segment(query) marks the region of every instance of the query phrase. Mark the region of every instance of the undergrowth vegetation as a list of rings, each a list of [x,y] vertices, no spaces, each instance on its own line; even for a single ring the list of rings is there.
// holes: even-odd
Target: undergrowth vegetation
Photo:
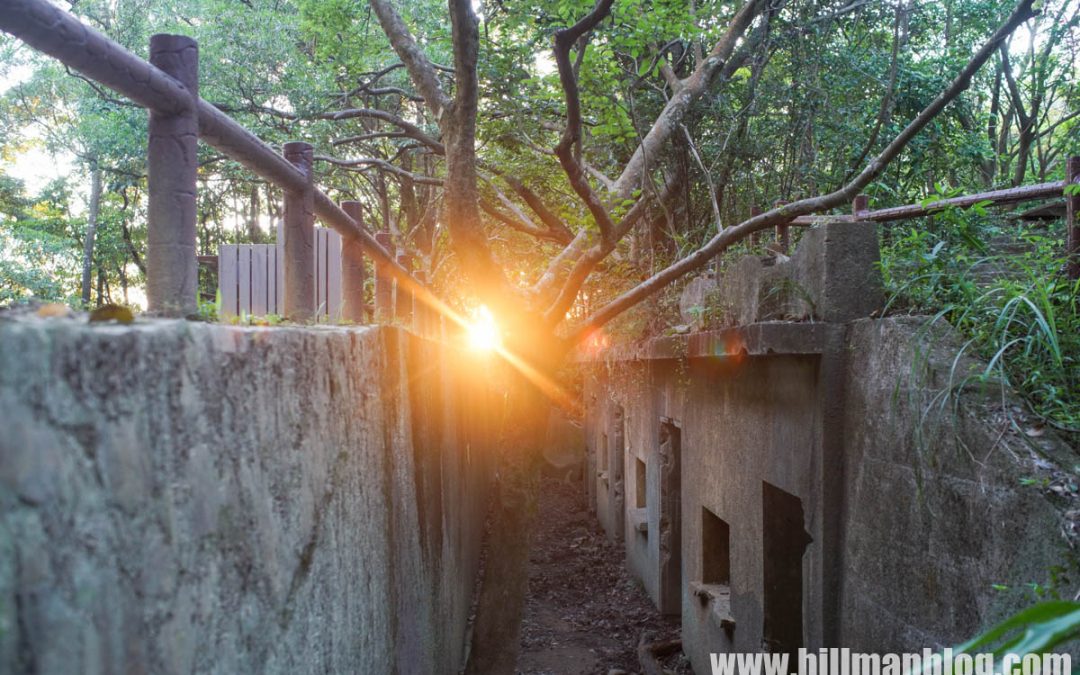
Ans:
[[[927,313],[954,326],[964,339],[962,350],[986,361],[983,378],[999,378],[1026,398],[1034,412],[1052,426],[1080,433],[1080,282],[1069,279],[1065,272],[1064,229],[1059,221],[1035,224],[987,213],[981,204],[970,210],[944,209],[932,217],[883,227],[881,269],[889,296],[888,313]],[[937,199],[952,196],[939,187]]]

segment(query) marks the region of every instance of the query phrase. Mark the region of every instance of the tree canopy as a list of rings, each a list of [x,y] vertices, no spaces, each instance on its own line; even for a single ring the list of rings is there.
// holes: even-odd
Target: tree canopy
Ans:
[[[702,245],[719,230],[745,220],[753,208],[823,194],[845,183],[943,89],[1014,6],[986,0],[758,2],[619,0],[564,47],[577,94],[578,128],[567,140],[567,99],[552,40],[594,10],[593,2],[568,0],[541,4],[506,0],[476,5],[475,144],[479,232],[509,284],[550,313],[580,316]],[[150,33],[186,33],[200,41],[201,94],[271,144],[305,139],[316,146],[318,182],[334,196],[364,201],[369,228],[391,230],[397,246],[414,251],[437,288],[458,289],[469,266],[452,242],[443,182],[453,178],[446,121],[426,99],[436,88],[449,106],[464,86],[455,68],[454,30],[444,3],[425,2],[178,0],[155,2],[77,2],[70,10],[134,52],[145,56]],[[140,283],[145,231],[145,112],[5,36],[0,44],[8,84],[0,99],[4,165],[3,234],[4,298],[77,296],[77,269],[93,162],[105,176],[94,270],[109,297]],[[918,201],[940,184],[970,189],[1060,178],[1065,157],[1078,152],[1076,66],[1078,5],[1052,0],[977,72],[973,83],[865,189],[877,205]],[[281,206],[278,191],[205,146],[201,149],[199,252],[212,255],[223,241],[268,241]],[[12,162],[32,144],[74,161],[69,176],[28,195]],[[375,9],[390,7],[419,54],[434,66],[426,85],[395,51]],[[579,259],[586,241],[610,248],[577,294],[563,286],[575,256],[562,255],[563,269],[550,263],[576,237]],[[617,242],[603,238],[642,196],[648,197]],[[647,143],[659,120],[676,109],[656,146]],[[731,30],[737,13],[745,12],[745,26]]]

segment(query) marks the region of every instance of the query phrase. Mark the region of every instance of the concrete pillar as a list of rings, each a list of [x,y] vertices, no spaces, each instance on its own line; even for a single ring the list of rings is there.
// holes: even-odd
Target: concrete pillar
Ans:
[[[300,191],[285,190],[284,221],[284,314],[291,321],[305,322],[315,320],[314,235],[314,196],[312,180],[313,147],[305,142],[290,142],[283,145],[283,156],[306,177],[306,187]]]
[[[185,316],[197,313],[196,202],[198,121],[195,104],[198,99],[198,47],[194,39],[179,35],[157,34],[150,38],[150,62],[182,84],[192,93],[191,107],[180,114],[163,114],[151,110],[149,115],[148,172],[147,296],[150,313],[167,316]]]
[[[390,322],[393,318],[393,279],[387,274],[384,264],[375,262],[375,321],[381,323]],[[377,232],[376,237],[377,242],[385,251],[393,250],[390,232]]]
[[[365,274],[363,250],[359,240],[343,238],[342,265],[342,279],[343,301],[342,316],[343,320],[359,324],[365,322]],[[364,226],[362,207],[361,203],[357,201],[344,201],[341,205],[346,214],[360,227]]]
[[[1066,213],[1068,269],[1069,278],[1074,279],[1080,278],[1080,223],[1078,223],[1078,211],[1080,211],[1080,194],[1066,195]],[[1069,157],[1066,166],[1066,184],[1073,186],[1072,190],[1080,190],[1080,172],[1080,156]]]
[[[413,320],[413,293],[400,282],[395,282],[395,311],[397,320],[404,326],[411,327]],[[405,252],[399,252],[397,256],[397,261],[399,265],[411,272],[412,268],[413,257]]]

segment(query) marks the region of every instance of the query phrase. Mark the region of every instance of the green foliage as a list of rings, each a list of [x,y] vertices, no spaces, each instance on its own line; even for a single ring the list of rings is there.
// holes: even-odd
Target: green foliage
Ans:
[[[1049,653],[1056,648],[1071,643],[1080,637],[1080,602],[1052,601],[1038,604],[1021,611],[992,628],[957,647],[954,653],[961,654],[993,653],[999,669],[1002,663],[1001,657],[1007,654],[1025,655],[1030,654],[1040,655]]]
[[[1065,276],[1064,244],[1062,236],[1039,231],[1025,224],[999,221],[977,208],[967,212],[947,207],[930,219],[890,228],[882,254],[882,273],[891,294],[889,310],[929,313],[954,325],[966,339],[965,346],[987,362],[983,379],[1001,378],[1027,398],[1035,412],[1060,427],[1080,430],[1080,285]]]

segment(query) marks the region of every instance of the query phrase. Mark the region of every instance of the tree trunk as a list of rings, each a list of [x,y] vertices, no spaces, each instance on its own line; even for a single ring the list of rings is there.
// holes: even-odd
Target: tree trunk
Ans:
[[[257,184],[252,184],[250,191],[249,204],[249,215],[247,225],[249,237],[252,243],[261,243],[263,238],[261,230],[259,226],[258,220],[261,208],[260,205],[260,196]]]
[[[101,170],[96,160],[91,160],[91,187],[88,210],[87,226],[84,238],[84,247],[81,286],[81,298],[84,307],[90,305],[91,295],[91,271],[102,187]],[[100,290],[99,292],[99,305],[100,303]]]

